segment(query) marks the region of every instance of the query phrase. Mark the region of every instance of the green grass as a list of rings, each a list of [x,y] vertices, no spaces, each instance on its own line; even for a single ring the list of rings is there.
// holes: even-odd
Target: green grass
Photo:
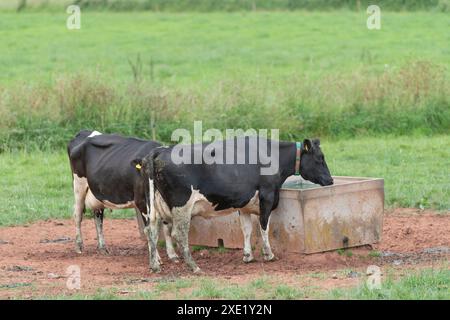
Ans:
[[[450,136],[434,136],[432,137],[398,137],[364,138],[334,141],[323,139],[322,144],[332,175],[342,175],[376,177],[385,178],[385,199],[388,206],[419,207],[450,210],[449,170],[450,164]],[[0,195],[0,225],[15,225],[48,218],[67,218],[71,216],[73,204],[72,179],[66,152],[15,152],[0,154],[0,166],[2,170],[2,191]],[[132,217],[135,213],[131,210],[107,213],[107,217]]]
[[[450,271],[447,267],[440,269],[426,269],[409,274],[399,279],[394,279],[391,275],[383,281],[380,289],[370,289],[365,283],[357,288],[345,289],[336,289],[331,291],[329,298],[338,299],[384,299],[419,300],[450,299]]]
[[[319,10],[342,9],[363,10],[372,2],[368,0],[355,1],[353,0],[336,0],[332,1],[326,0],[253,0],[249,1],[237,0],[224,0],[220,1],[204,0],[109,0],[105,1],[101,0],[84,0],[78,2],[81,6],[82,10],[101,10],[124,11],[152,10],[157,11],[198,11],[202,12],[219,11],[238,11],[261,10]],[[446,11],[450,10],[450,3],[446,0],[411,0],[407,1],[391,0],[380,0],[376,3],[384,9],[393,10],[421,10],[426,9],[436,11]],[[35,10],[56,11],[61,10],[75,1],[71,0],[27,0],[26,10]],[[3,0],[0,4],[0,9],[15,10],[18,6],[19,0]]]
[[[371,31],[366,28],[366,12],[335,11],[331,12],[288,12],[181,14],[140,12],[126,13],[88,12],[82,14],[82,28],[78,31],[68,31],[65,26],[66,13],[0,13],[0,31],[2,59],[0,66],[0,83],[9,84],[21,81],[32,82],[50,82],[65,73],[89,73],[98,70],[114,80],[125,81],[133,79],[128,59],[135,60],[137,53],[141,54],[144,69],[143,77],[150,79],[149,59],[154,61],[154,82],[201,87],[214,85],[217,81],[236,77],[259,78],[268,75],[279,81],[294,73],[310,74],[314,78],[337,73],[350,73],[361,68],[368,73],[384,71],[386,65],[395,69],[414,59],[426,60],[445,65],[450,64],[448,24],[448,14],[423,12],[409,13],[383,12],[383,25],[380,31]]]
[[[368,253],[368,257],[372,258],[376,258],[381,257],[381,252],[374,250],[373,250]]]
[[[338,249],[337,252],[340,256],[341,255],[348,257],[352,257],[353,256],[353,252],[351,250],[347,249]]]
[[[265,277],[261,277],[244,284],[225,284],[210,278],[203,278],[199,283],[198,287],[193,290],[190,296],[186,298],[215,299],[229,299],[233,300],[254,299],[300,299],[306,297],[308,291],[303,289],[299,289],[287,284],[277,284]]]
[[[353,287],[337,288],[329,290],[327,286],[323,287],[321,282],[330,276],[326,274],[306,274],[302,276],[302,280],[288,281],[275,276],[264,275],[249,281],[238,283],[228,280],[209,277],[196,277],[165,279],[160,279],[147,288],[124,287],[120,288],[116,287],[101,288],[92,293],[77,292],[37,297],[41,299],[72,299],[76,300],[135,299],[143,300],[154,299],[234,299],[238,300],[255,299],[333,299],[415,299],[419,300],[434,299],[450,299],[450,271],[446,263],[433,269],[427,268],[419,270],[407,270],[406,274],[399,275],[397,271],[390,269],[384,271],[380,289],[370,289],[366,284],[366,277],[360,278],[359,284]],[[349,272],[341,269],[339,272],[345,275]],[[20,299],[20,293],[13,298]]]
[[[360,139],[356,138],[323,143],[322,148],[326,156],[327,162],[333,175],[377,177],[385,178],[385,197],[387,206],[400,207],[435,208],[441,210],[450,210],[450,159],[450,136],[418,137],[408,136],[410,137],[385,137]]]
[[[40,152],[32,153],[14,153],[0,154],[0,164],[3,188],[0,197],[0,225],[16,225],[38,220],[53,218],[67,218],[71,217],[73,205],[72,177],[66,152],[52,153],[44,153]],[[111,214],[107,211],[107,216],[120,218],[133,216],[133,211],[119,210]]]
[[[346,137],[388,134],[440,134],[448,132],[450,125],[450,36],[448,32],[448,14],[426,12],[404,13],[383,12],[382,30],[372,32],[366,28],[366,14],[342,10],[330,12],[309,12],[169,13],[134,12],[130,13],[82,12],[82,30],[68,31],[65,27],[66,14],[38,12],[21,14],[0,12],[0,50],[2,57],[0,64],[0,152],[17,149],[58,149],[81,128],[93,128],[106,132],[119,132],[146,137],[151,137],[149,125],[153,113],[156,119],[156,138],[168,143],[173,129],[183,127],[191,128],[193,120],[204,120],[204,126],[219,128],[281,128],[282,139],[299,139],[307,135],[319,135],[323,137]],[[134,77],[130,63],[141,67]]]

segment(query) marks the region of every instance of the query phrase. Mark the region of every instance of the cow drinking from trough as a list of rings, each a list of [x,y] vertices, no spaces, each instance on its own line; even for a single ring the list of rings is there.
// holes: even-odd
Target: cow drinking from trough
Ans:
[[[149,186],[141,196],[148,203],[150,214],[150,222],[146,229],[150,242],[150,259],[151,269],[157,273],[160,269],[156,244],[160,222],[173,223],[172,236],[178,243],[187,264],[195,272],[201,271],[190,254],[188,238],[191,217],[197,215],[208,217],[226,214],[239,211],[241,226],[244,236],[244,261],[249,262],[253,260],[250,238],[252,230],[251,214],[259,215],[260,227],[263,243],[263,258],[268,261],[275,259],[269,243],[269,220],[271,212],[278,206],[280,188],[286,179],[293,174],[300,174],[305,179],[323,186],[332,185],[333,181],[321,150],[319,140],[306,139],[301,143],[282,142],[253,137],[233,138],[234,144],[229,144],[230,140],[218,141],[213,149],[208,143],[192,145],[191,163],[174,163],[173,152],[176,146],[155,148],[147,157],[135,159],[131,164],[138,167],[142,178]],[[263,164],[259,156],[252,162],[259,146],[267,145],[265,150],[270,150],[273,143],[278,146],[276,160],[278,164],[276,172],[272,174],[262,174],[264,168],[268,167],[268,163]],[[244,162],[232,164],[221,161],[198,164],[194,160],[196,150],[207,151],[212,155],[220,149],[221,157],[227,158],[226,152],[232,152],[234,157],[246,158]],[[259,143],[250,143],[256,139]],[[233,145],[231,149],[226,146]]]
[[[81,222],[85,208],[91,209],[94,214],[98,244],[98,248],[102,253],[107,253],[103,233],[103,214],[105,208],[114,209],[135,208],[138,220],[143,224],[141,219],[146,219],[148,225],[146,201],[136,195],[143,193],[145,188],[148,188],[148,182],[143,181],[135,169],[130,167],[129,163],[137,157],[143,157],[161,144],[151,141],[111,134],[102,134],[96,131],[82,130],[68,143],[68,152],[73,178],[73,187],[75,200],[74,211],[74,216],[76,227],[76,252],[81,253],[83,249],[83,244],[81,230]],[[170,225],[165,225],[164,230],[166,241],[167,254],[171,260],[176,260],[177,256],[173,248],[170,233]]]

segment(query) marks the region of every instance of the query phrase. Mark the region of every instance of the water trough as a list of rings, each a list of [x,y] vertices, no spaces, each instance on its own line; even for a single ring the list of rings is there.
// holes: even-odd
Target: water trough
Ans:
[[[283,252],[306,253],[306,254],[376,243],[381,239],[384,203],[384,180],[377,178],[345,177],[334,176],[335,185],[324,187],[307,182],[296,176],[292,176],[287,179],[280,192],[280,200],[278,208],[272,212],[270,223],[270,241],[275,254],[282,256]],[[238,212],[230,215],[206,219],[198,216],[193,218],[189,237],[191,245],[199,245],[211,247],[223,246],[227,248],[243,248],[243,237],[239,221]],[[256,248],[260,247],[261,241],[257,216],[253,216],[253,229],[252,242]]]

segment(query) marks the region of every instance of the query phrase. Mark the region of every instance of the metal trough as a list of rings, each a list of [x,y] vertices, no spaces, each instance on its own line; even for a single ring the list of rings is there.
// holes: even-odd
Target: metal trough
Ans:
[[[288,177],[280,193],[280,200],[278,208],[272,212],[270,222],[270,238],[272,249],[278,256],[282,256],[283,252],[306,253],[305,254],[376,243],[381,238],[384,203],[384,180],[376,178],[342,177],[338,176],[334,177],[335,185],[323,187],[309,183],[296,176]],[[230,215],[206,219],[198,216],[192,219],[189,238],[191,245],[200,245],[214,247],[222,245],[228,248],[243,248],[243,237],[237,212]],[[253,215],[253,231],[252,240],[253,244],[257,249],[261,244],[258,217]]]

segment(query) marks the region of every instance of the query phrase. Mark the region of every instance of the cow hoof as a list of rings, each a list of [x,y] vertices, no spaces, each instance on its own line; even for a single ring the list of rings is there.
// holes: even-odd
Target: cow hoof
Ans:
[[[244,254],[243,261],[246,263],[250,263],[255,261],[254,257],[252,256],[245,256]]]
[[[168,258],[172,261],[171,262],[178,264],[180,261],[178,257],[177,256],[175,257]]]
[[[108,249],[103,247],[104,248],[97,248],[100,254],[105,255],[109,255],[110,253]]]
[[[81,254],[83,250],[83,246],[84,245],[80,244],[77,243],[75,247],[75,252],[79,254]]]
[[[196,267],[193,271],[194,274],[198,275],[202,275],[205,273],[198,267]]]
[[[272,255],[264,255],[264,259],[267,263],[268,262],[276,261],[278,259],[274,256],[276,255],[270,254]]]
[[[151,271],[154,273],[160,273],[161,271],[161,270],[160,266],[153,266],[155,267],[151,267]]]

